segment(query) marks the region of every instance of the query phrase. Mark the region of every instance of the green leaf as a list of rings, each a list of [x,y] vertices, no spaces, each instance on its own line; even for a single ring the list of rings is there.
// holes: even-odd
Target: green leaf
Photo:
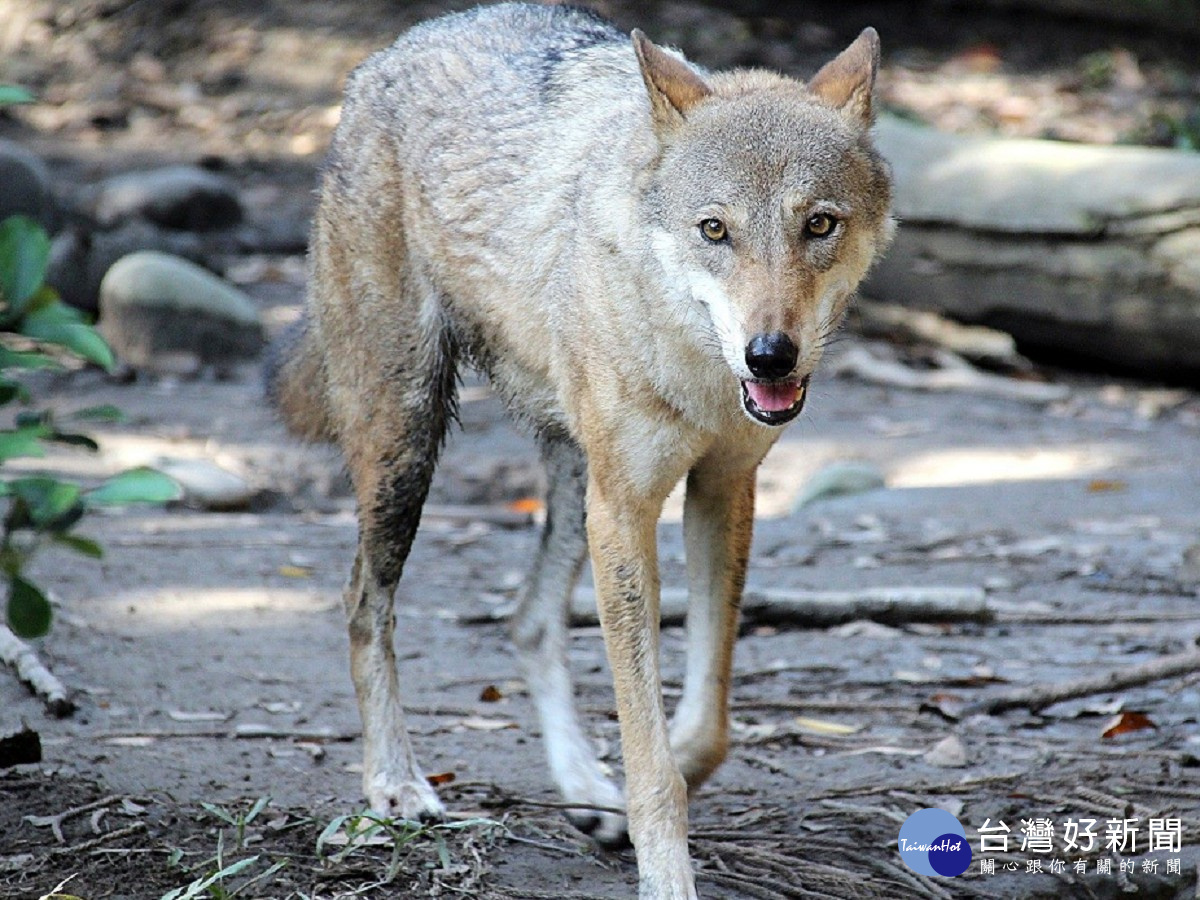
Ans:
[[[162,473],[147,467],[139,467],[114,476],[84,495],[85,502],[94,506],[140,504],[161,504],[179,499],[182,495],[182,490],[176,481]]]
[[[39,369],[61,369],[61,364],[51,357],[43,353],[28,351],[16,351],[6,347],[0,346],[0,369],[17,368],[34,370]]]
[[[237,874],[257,861],[260,856],[254,856],[237,862],[223,868],[205,878],[197,879],[187,886],[170,891],[162,896],[159,900],[192,900],[203,896],[208,889],[217,882]]]
[[[11,216],[0,223],[0,296],[14,314],[21,315],[27,303],[42,285],[50,252],[50,241],[45,231],[31,218],[24,216]]]
[[[61,321],[69,322],[86,321],[78,311],[62,302],[56,289],[47,284],[41,284],[20,311],[24,317],[45,311],[56,306],[61,307],[65,312],[58,310],[54,311],[57,318]]]
[[[49,527],[62,520],[74,511],[80,500],[82,490],[78,485],[46,477],[29,477],[16,479],[8,483],[9,492],[22,500],[28,505],[30,517],[35,527],[44,528]]]
[[[251,823],[271,801],[271,796],[263,796],[258,798],[247,813],[244,819],[245,824]]]
[[[212,815],[233,826],[237,826],[237,820],[233,814],[225,808],[212,803],[201,801],[200,806]]]
[[[78,421],[89,421],[117,423],[125,420],[124,414],[117,406],[110,404],[105,404],[81,409],[69,414],[67,418]]]
[[[111,371],[115,366],[115,359],[109,346],[94,328],[80,320],[77,312],[57,300],[52,304],[28,315],[21,324],[20,329],[22,334],[37,341],[59,345],[88,361]]]
[[[337,816],[329,822],[318,837],[316,845],[316,853],[319,858],[322,854],[322,851],[326,843],[337,834],[346,823],[351,819],[355,818],[356,814],[343,814]]]
[[[40,589],[20,577],[14,576],[11,580],[7,608],[7,622],[12,631],[19,637],[29,639],[40,637],[48,632],[52,616],[50,604]]]
[[[90,539],[77,535],[62,533],[56,533],[51,536],[54,541],[82,555],[95,559],[102,559],[104,554],[103,548],[96,542]]]
[[[0,431],[0,462],[19,457],[41,457],[45,455],[45,450],[41,442],[49,433],[49,428],[43,424],[11,430]]]
[[[32,93],[25,89],[16,85],[0,84],[0,105],[24,104],[34,102],[34,97]]]

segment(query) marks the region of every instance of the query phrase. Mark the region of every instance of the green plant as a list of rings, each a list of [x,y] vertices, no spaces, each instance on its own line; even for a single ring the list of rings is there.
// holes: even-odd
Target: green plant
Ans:
[[[369,848],[390,845],[392,850],[391,858],[384,874],[371,888],[389,884],[397,878],[403,867],[405,850],[421,838],[434,841],[440,863],[445,870],[452,865],[444,834],[478,826],[501,827],[499,822],[485,818],[474,818],[428,825],[412,820],[385,818],[368,811],[360,813],[337,816],[323,830],[317,841],[317,855],[335,863],[343,862],[350,856]],[[340,845],[336,851],[327,853],[327,848]]]
[[[98,543],[72,531],[88,509],[99,506],[165,502],[179,497],[179,485],[159,472],[144,468],[123,472],[92,489],[45,474],[0,475],[0,503],[4,504],[0,527],[0,572],[8,585],[6,616],[9,627],[21,637],[36,637],[48,632],[53,614],[45,593],[24,574],[33,555],[48,542],[97,559],[104,553]],[[81,359],[111,370],[115,364],[111,349],[79,312],[63,303],[53,288],[43,283],[50,252],[50,239],[38,224],[25,216],[13,216],[0,223],[0,407],[31,406],[31,392],[20,377],[33,371],[64,368],[65,361]],[[44,457],[46,444],[60,443],[94,451],[99,448],[93,439],[64,427],[50,410],[21,409],[12,416],[10,427],[0,428],[0,474],[5,464],[19,457]],[[109,405],[80,410],[65,418],[70,422],[120,419],[120,412]]]
[[[269,878],[286,866],[286,861],[276,861],[264,871],[232,888],[226,885],[226,880],[243,873],[262,858],[258,855],[227,863],[225,857],[225,828],[218,830],[215,855],[193,866],[184,869],[190,874],[203,868],[208,871],[186,885],[164,894],[160,900],[193,900],[197,898],[211,898],[215,900],[226,900],[237,896],[254,884]],[[247,841],[247,829],[270,803],[270,797],[264,796],[249,804],[245,811],[231,809],[213,803],[201,802],[201,807],[211,815],[234,829],[236,852],[244,851]],[[183,855],[181,850],[176,850],[171,857],[172,864],[179,864]]]
[[[33,102],[34,98],[32,94],[23,88],[14,85],[0,84],[0,106],[15,104],[23,104]]]
[[[76,877],[72,875],[63,880],[48,893],[41,896],[37,900],[82,900],[74,894],[67,894],[62,892],[64,888],[69,882]]]
[[[170,891],[163,895],[159,900],[192,900],[206,897],[215,900],[229,900],[256,883],[273,875],[286,866],[286,861],[277,861],[265,871],[232,889],[225,887],[225,879],[232,878],[255,864],[261,858],[256,855],[225,865],[223,861],[223,849],[219,844],[216,860],[217,870],[209,874],[196,879],[187,885]]]
[[[235,832],[236,849],[240,851],[245,848],[246,829],[270,803],[270,796],[263,796],[254,801],[245,812],[232,811],[225,807],[206,802],[201,802],[201,807],[215,817],[232,826]]]

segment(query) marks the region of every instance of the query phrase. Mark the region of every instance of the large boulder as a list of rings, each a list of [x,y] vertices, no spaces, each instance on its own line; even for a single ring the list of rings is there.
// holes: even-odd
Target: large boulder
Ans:
[[[1200,154],[1136,147],[1101,147],[1045,141],[953,136],[885,116],[877,126],[878,146],[894,167],[896,186],[895,207],[901,222],[894,245],[864,286],[867,294],[913,307],[936,310],[963,321],[991,326],[1013,334],[1024,350],[1083,358],[1102,364],[1180,377],[1200,376]]]
[[[52,241],[46,281],[57,290],[67,304],[94,315],[98,312],[100,285],[109,268],[121,258],[139,250],[156,250],[201,263],[206,255],[206,246],[198,234],[160,228],[148,222],[135,219],[110,230],[94,231],[78,223],[64,228]]]
[[[36,220],[49,231],[55,230],[59,218],[48,169],[39,157],[25,148],[11,141],[0,139],[0,221],[17,214],[26,215]]]
[[[176,165],[114,176],[103,181],[89,191],[84,202],[88,211],[101,227],[109,228],[134,218],[143,218],[158,225],[181,230],[200,231],[228,228],[242,221],[243,212],[236,188],[228,178],[196,166]]]
[[[263,346],[263,329],[257,308],[245,294],[206,270],[186,260],[156,251],[141,251],[123,257],[107,271],[100,288],[100,328],[119,358],[135,366],[163,370],[177,370],[180,358],[192,358],[201,364],[226,365],[255,357]]]

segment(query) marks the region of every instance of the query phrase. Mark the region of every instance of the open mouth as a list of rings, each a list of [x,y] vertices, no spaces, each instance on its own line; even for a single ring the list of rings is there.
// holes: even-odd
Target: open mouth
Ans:
[[[809,375],[799,379],[785,379],[774,381],[759,381],[745,380],[741,381],[743,405],[748,414],[757,421],[773,426],[783,425],[796,417],[803,409],[809,381]]]

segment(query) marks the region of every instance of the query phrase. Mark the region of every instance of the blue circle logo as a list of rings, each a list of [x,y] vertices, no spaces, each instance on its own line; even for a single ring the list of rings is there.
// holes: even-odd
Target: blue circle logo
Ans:
[[[903,861],[914,872],[929,876],[955,877],[966,871],[972,860],[972,852],[963,827],[954,815],[942,809],[926,808],[913,813],[904,823],[900,830],[898,842],[899,851]]]

